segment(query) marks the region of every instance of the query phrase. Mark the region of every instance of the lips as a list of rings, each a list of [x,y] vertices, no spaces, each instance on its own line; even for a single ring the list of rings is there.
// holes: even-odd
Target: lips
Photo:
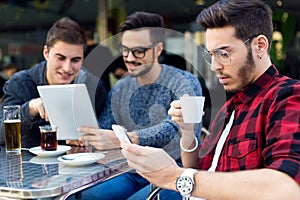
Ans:
[[[73,77],[73,73],[67,73],[69,74],[63,73],[59,73],[58,71],[58,73],[62,79],[66,80],[72,78]]]
[[[136,66],[128,65],[127,66],[127,67],[129,71],[133,71],[137,69],[137,67]]]
[[[217,76],[217,78],[218,78],[220,83],[222,84],[226,84],[228,82],[229,78],[230,77],[224,76]]]
[[[140,67],[141,63],[135,62],[126,62],[126,63],[128,70],[129,70],[133,71],[137,69],[139,65]]]

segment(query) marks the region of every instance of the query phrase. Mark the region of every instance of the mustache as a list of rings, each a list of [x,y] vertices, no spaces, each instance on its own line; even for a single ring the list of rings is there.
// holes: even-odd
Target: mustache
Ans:
[[[130,64],[137,66],[143,65],[141,64],[143,63],[132,61],[133,62],[125,61],[125,62],[125,63]]]
[[[215,74],[217,77],[224,77],[222,76],[230,77],[230,75],[226,74],[222,73],[224,72],[216,71]]]

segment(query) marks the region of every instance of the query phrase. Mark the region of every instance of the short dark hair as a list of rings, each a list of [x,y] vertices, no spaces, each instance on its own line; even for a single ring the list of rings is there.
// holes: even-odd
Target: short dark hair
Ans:
[[[164,20],[162,16],[154,13],[142,12],[143,11],[138,11],[128,16],[126,21],[124,21],[120,27],[120,32],[123,32],[129,30],[144,28],[150,28],[150,32],[151,40],[154,43],[163,42],[164,40]]]
[[[228,26],[234,27],[235,31],[235,37],[239,39],[244,40],[262,34],[266,36],[269,41],[269,47],[270,49],[272,38],[273,29],[272,16],[272,11],[269,5],[266,4],[260,0],[220,0],[211,6],[201,11],[196,20],[199,25],[203,27],[205,31],[208,28],[218,28]]]
[[[55,22],[49,30],[47,34],[46,40],[46,44],[48,48],[49,48],[53,47],[56,42],[60,41],[71,44],[76,44],[83,45],[85,51],[86,47],[86,38],[84,32],[80,26],[77,22],[67,17],[63,17]]]

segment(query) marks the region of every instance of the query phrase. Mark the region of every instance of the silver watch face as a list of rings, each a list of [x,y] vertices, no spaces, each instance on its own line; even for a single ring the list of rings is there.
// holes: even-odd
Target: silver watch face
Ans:
[[[186,176],[182,176],[184,177],[179,177],[176,182],[176,187],[178,191],[179,191],[182,196],[190,196],[192,191],[193,191],[194,185],[193,181],[190,177]]]

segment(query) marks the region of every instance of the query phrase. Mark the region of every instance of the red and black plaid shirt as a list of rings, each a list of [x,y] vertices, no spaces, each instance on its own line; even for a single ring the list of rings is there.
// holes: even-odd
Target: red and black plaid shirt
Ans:
[[[211,135],[206,137],[203,143],[199,154],[200,158],[199,165],[200,169],[206,170],[210,167],[214,153],[216,145],[233,109],[235,110],[235,114],[234,121],[220,156],[216,171],[234,171],[264,168],[276,169],[289,175],[300,184],[300,82],[280,75],[274,66],[271,66],[263,75],[252,84],[243,89],[227,101],[215,118],[210,129]]]

